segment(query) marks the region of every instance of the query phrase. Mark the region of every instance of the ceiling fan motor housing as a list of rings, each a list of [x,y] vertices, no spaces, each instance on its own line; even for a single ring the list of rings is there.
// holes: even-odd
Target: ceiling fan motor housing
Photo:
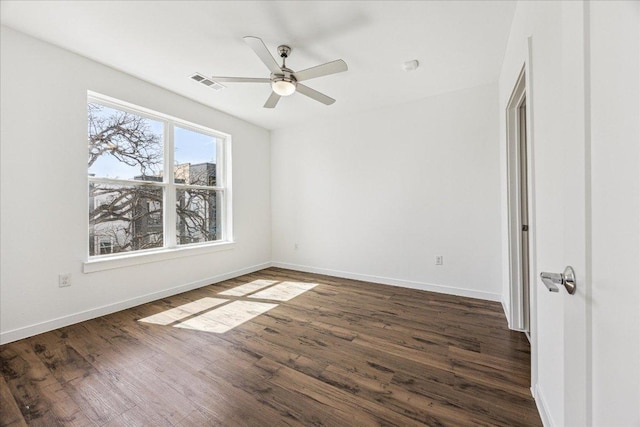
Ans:
[[[294,86],[297,82],[296,78],[294,76],[294,72],[286,67],[282,67],[281,71],[283,72],[279,73],[272,73],[271,76],[271,80],[274,81],[286,81],[294,84]]]

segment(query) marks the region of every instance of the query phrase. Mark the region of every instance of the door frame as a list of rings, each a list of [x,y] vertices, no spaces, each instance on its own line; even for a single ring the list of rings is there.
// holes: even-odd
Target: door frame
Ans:
[[[510,314],[509,325],[511,329],[525,332],[529,331],[528,319],[525,318],[525,310],[524,304],[527,299],[523,292],[522,285],[524,278],[522,226],[522,177],[521,162],[522,154],[520,120],[520,109],[523,103],[526,103],[526,71],[524,67],[519,75],[506,108],[507,140],[507,194],[508,212],[509,260],[509,294]],[[528,163],[531,153],[524,153]],[[530,169],[527,163],[527,174]],[[531,182],[528,176],[526,182]],[[530,211],[526,215],[530,217]]]
[[[513,89],[505,110],[506,128],[506,196],[507,209],[508,281],[508,324],[510,329],[525,332],[528,326],[528,333],[531,349],[531,394],[536,396],[538,364],[537,349],[537,277],[536,222],[534,136],[534,108],[532,50],[532,37],[528,36],[527,41],[526,58],[512,86]],[[528,217],[529,224],[528,247],[529,269],[529,324],[523,326],[523,313],[522,309],[524,298],[521,292],[522,259],[521,254],[521,218],[519,194],[520,193],[519,146],[517,119],[519,106],[522,102],[526,98],[526,138]]]

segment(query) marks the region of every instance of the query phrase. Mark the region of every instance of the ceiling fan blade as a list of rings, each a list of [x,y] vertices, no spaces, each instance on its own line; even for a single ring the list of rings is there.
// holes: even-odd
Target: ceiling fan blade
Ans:
[[[302,94],[322,103],[326,105],[330,105],[334,103],[335,99],[321,93],[307,86],[298,83],[296,87],[296,91]]]
[[[270,53],[264,43],[260,38],[251,36],[245,36],[243,39],[251,48],[256,54],[272,73],[277,73],[281,74],[282,72],[280,67],[276,61]]]
[[[281,97],[281,96],[274,92],[272,92],[270,96],[264,105],[264,108],[274,108],[277,104]]]
[[[267,78],[255,78],[235,77],[223,77],[215,76],[209,78],[216,82],[232,82],[253,83],[269,83],[271,79]]]
[[[310,68],[294,73],[294,75],[297,81],[302,81],[324,76],[337,73],[343,72],[348,70],[348,66],[342,59],[330,62]]]

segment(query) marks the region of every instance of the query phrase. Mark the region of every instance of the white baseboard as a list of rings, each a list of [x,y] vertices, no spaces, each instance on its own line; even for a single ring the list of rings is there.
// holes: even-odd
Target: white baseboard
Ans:
[[[116,312],[170,296],[254,272],[270,267],[271,263],[267,262],[238,270],[218,275],[164,290],[144,295],[123,301],[98,307],[28,326],[0,333],[0,344],[4,344],[15,341],[59,328]]]
[[[315,273],[336,277],[365,281],[460,296],[500,302],[504,303],[500,294],[496,294],[462,288],[369,275],[280,262],[267,262],[242,269],[222,274],[119,302],[98,307],[39,323],[7,331],[0,332],[0,344],[4,344],[66,326],[109,314],[177,294],[261,270],[272,266],[304,272]]]
[[[272,262],[272,267],[277,267],[304,272],[314,273],[337,277],[370,282],[416,289],[459,296],[467,297],[498,302],[502,301],[502,296],[498,294],[456,287],[419,282],[355,273],[334,270],[280,262]]]
[[[542,422],[544,427],[554,427],[555,424],[553,423],[547,408],[548,406],[542,392],[541,388],[537,384],[532,387],[532,393]]]

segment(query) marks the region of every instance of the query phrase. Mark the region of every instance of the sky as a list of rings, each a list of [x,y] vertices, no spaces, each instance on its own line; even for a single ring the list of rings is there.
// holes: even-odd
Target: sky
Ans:
[[[207,162],[216,163],[216,138],[211,136],[174,126],[175,163],[180,164],[189,163],[194,164]],[[142,174],[140,167],[133,167],[120,162],[110,154],[105,153],[89,168],[88,173],[99,177],[123,179],[131,179]],[[149,119],[145,119],[151,132],[162,136],[163,132],[163,126],[162,122]],[[102,110],[98,115],[106,117],[112,114],[117,110],[102,106]],[[161,136],[160,140],[165,140]],[[147,170],[147,175],[151,174]]]

